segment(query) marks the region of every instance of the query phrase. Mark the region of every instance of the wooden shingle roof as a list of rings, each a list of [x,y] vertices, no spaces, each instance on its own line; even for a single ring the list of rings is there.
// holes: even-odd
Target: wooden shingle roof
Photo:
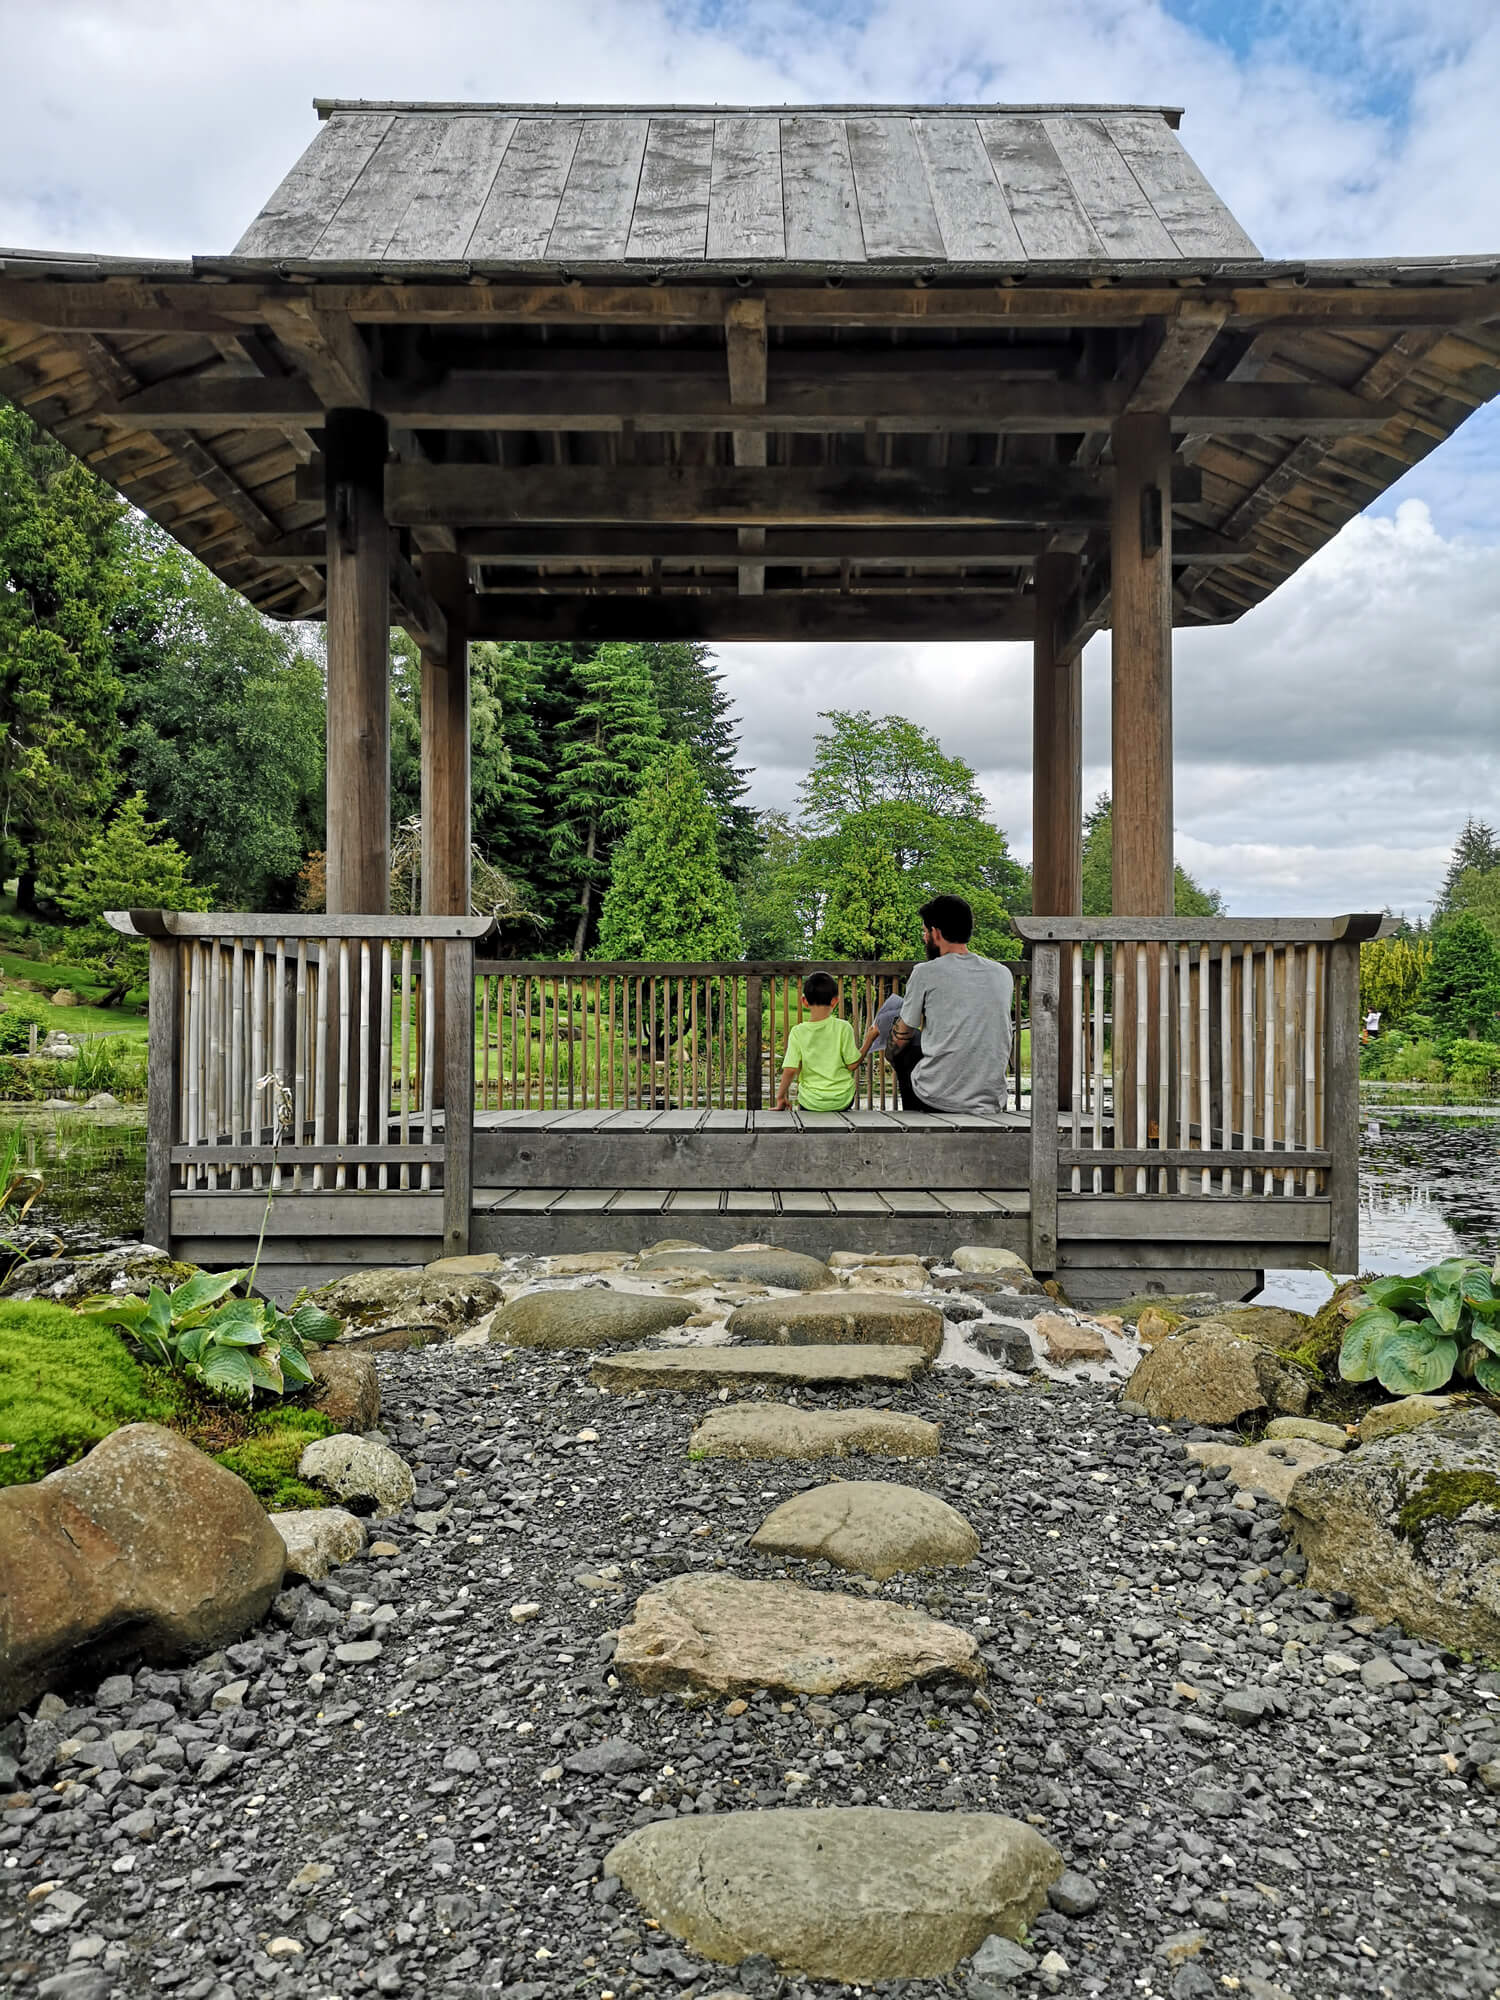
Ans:
[[[327,102],[320,131],[236,247],[235,257],[311,267],[459,263],[478,269],[725,266],[762,273],[829,265],[857,270],[914,265],[944,272],[1258,259],[1259,252],[1178,141],[1175,112],[1143,107],[1032,107],[733,109],[403,105]]]

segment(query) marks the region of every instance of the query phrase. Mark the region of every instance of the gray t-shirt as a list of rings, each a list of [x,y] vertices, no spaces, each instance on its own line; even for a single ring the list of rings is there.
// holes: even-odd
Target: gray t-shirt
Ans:
[[[1006,1109],[1006,1077],[1011,1039],[1012,975],[1004,964],[967,953],[950,953],[917,965],[910,976],[900,1018],[909,1027],[921,1030],[923,1055],[912,1074],[912,1082],[920,1098],[935,1111],[995,1115]]]

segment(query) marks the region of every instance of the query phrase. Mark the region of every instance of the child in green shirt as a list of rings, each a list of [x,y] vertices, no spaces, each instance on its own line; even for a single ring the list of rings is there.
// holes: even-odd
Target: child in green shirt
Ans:
[[[808,1111],[842,1111],[852,1103],[855,1090],[853,1073],[859,1066],[859,1053],[849,1021],[832,1016],[838,990],[834,977],[817,971],[806,978],[802,991],[810,1015],[790,1030],[784,1054],[776,1102],[778,1110],[788,1108],[792,1078],[799,1077],[798,1108]]]

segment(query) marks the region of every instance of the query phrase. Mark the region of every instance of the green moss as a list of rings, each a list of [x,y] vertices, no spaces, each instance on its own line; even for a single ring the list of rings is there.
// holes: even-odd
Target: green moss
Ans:
[[[143,1421],[170,1422],[180,1414],[184,1397],[172,1379],[143,1369],[114,1330],[51,1304],[0,1302],[0,1486],[33,1481],[83,1456],[106,1435],[123,1425]]]
[[[1420,1551],[1428,1533],[1438,1522],[1454,1522],[1472,1507],[1483,1506],[1500,1513],[1500,1479],[1482,1469],[1432,1472],[1407,1494],[1397,1516],[1397,1531]]]
[[[292,1407],[269,1410],[251,1419],[249,1434],[239,1443],[215,1454],[216,1462],[242,1478],[269,1511],[323,1507],[330,1504],[330,1495],[299,1480],[295,1475],[302,1454],[311,1439],[332,1434],[337,1427],[320,1412]]]

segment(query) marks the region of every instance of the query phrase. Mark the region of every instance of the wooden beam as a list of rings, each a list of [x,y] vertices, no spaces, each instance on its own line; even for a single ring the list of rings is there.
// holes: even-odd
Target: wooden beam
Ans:
[[[664,596],[643,592],[630,595],[482,596],[475,602],[470,628],[471,639],[558,641],[698,639],[723,642],[956,640],[987,641],[1029,640],[1034,626],[1031,600],[1016,593],[879,597],[830,593],[804,596],[775,593],[759,598],[715,594]]]
[[[1129,393],[1126,408],[1131,412],[1171,412],[1225,325],[1229,309],[1224,301],[1187,299],[1166,321],[1149,323],[1144,333],[1149,349]]]
[[[370,408],[374,384],[373,369],[365,343],[350,319],[336,312],[321,311],[311,299],[269,302],[265,309],[265,321],[301,370],[324,406]]]
[[[1165,497],[1172,470],[1171,434],[1163,414],[1123,417],[1112,432],[1115,476],[1111,530],[1113,909],[1120,916],[1170,916],[1174,906],[1172,834],[1172,674],[1171,509]]]
[[[767,340],[765,298],[744,298],[731,301],[725,320],[730,402],[737,414],[763,411],[767,401]],[[735,466],[766,467],[768,460],[768,441],[765,431],[737,426],[731,434]],[[740,594],[754,596],[765,594],[765,564],[741,563],[737,574]],[[762,527],[741,527],[736,531],[740,550],[752,554],[764,551],[766,529]]]
[[[426,564],[422,576],[418,575],[409,561],[393,548],[391,556],[391,623],[406,631],[420,649],[430,650],[439,655],[445,654],[449,643],[446,617],[442,606],[435,600],[425,584]]]
[[[391,523],[406,526],[448,525],[457,529],[548,521],[628,524],[877,526],[910,523],[1102,524],[1108,516],[1109,474],[1050,467],[949,471],[882,468],[499,467],[484,465],[391,465],[386,478],[386,514]],[[1177,467],[1170,481],[1170,499],[1193,503],[1201,497],[1201,476],[1193,468]]]
[[[432,386],[382,382],[371,388],[372,403],[397,427],[424,430],[620,432],[629,423],[639,432],[730,431],[748,443],[770,432],[821,432],[875,426],[878,434],[922,434],[947,431],[1049,435],[1108,427],[1140,395],[1165,395],[1160,350],[1134,391],[1125,383],[1018,380],[1008,371],[947,373],[942,349],[924,366],[866,376],[853,358],[839,380],[789,364],[773,370],[758,404],[743,404],[687,357],[676,375],[643,374],[621,360],[616,369],[581,376],[547,367],[455,374]],[[1375,430],[1404,412],[1399,404],[1368,401],[1333,385],[1274,383],[1197,384],[1179,391],[1170,412],[1174,431],[1262,434],[1343,434]],[[311,384],[298,378],[262,379],[214,374],[159,382],[112,403],[101,412],[137,428],[284,429],[321,424],[324,402]],[[764,463],[764,458],[737,457],[736,463]]]
[[[382,511],[381,484],[386,448],[385,420],[365,410],[331,410],[325,433],[329,535],[327,644],[327,908],[330,914],[384,914],[389,906],[389,633],[390,563],[388,534]]]

